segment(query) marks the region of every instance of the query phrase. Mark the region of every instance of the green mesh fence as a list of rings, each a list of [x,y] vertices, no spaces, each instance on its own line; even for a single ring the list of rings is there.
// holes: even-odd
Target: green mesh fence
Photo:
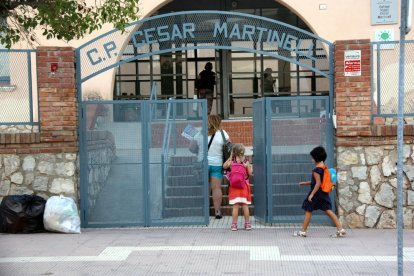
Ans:
[[[372,43],[372,81],[372,112],[374,117],[382,116],[383,117],[396,117],[398,108],[399,71],[400,46],[399,41],[391,41],[389,42],[378,42]],[[414,73],[414,41],[405,41],[405,59],[404,100],[404,116],[414,116],[414,80],[412,77]]]

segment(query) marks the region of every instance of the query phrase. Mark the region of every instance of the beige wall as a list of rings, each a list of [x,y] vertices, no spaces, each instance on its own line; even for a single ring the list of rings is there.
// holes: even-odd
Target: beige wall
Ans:
[[[304,6],[304,1],[298,0],[285,0],[279,2],[289,7],[306,22],[317,35],[329,41],[334,42],[337,40],[360,39],[374,39],[374,31],[377,29],[393,29],[396,41],[399,39],[399,24],[387,25],[379,25],[371,26],[371,0],[308,0]],[[326,10],[319,10],[319,4],[326,4]],[[414,39],[414,32],[412,32],[405,38],[410,39]],[[398,6],[398,18],[400,8]]]
[[[373,39],[375,29],[394,29],[395,39],[399,40],[399,24],[371,26],[371,21],[370,0],[306,0],[306,4],[301,0],[282,0],[276,1],[288,7],[304,20],[317,35],[329,41],[333,42],[337,40],[358,39]],[[42,46],[58,46],[69,45],[75,48],[81,45],[97,36],[113,29],[108,23],[99,31],[95,32],[80,40],[75,40],[68,43],[56,40],[46,40],[38,33],[39,41]],[[140,17],[144,18],[151,15],[160,7],[172,2],[171,0],[140,0]],[[414,39],[414,30],[405,38],[410,39]],[[319,4],[326,4],[326,10],[319,10]],[[25,45],[16,45],[20,48]],[[400,8],[398,6],[398,17]]]

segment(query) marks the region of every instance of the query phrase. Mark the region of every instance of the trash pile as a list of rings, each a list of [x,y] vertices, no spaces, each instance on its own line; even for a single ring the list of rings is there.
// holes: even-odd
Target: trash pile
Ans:
[[[36,233],[48,231],[64,233],[80,233],[80,219],[77,207],[73,199],[69,197],[62,196],[53,196],[46,200],[39,196],[33,195],[11,195],[3,198],[0,207],[0,233]]]

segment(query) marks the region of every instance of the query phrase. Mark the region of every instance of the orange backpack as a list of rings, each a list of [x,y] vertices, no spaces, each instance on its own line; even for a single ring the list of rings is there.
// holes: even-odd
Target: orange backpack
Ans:
[[[323,192],[328,193],[332,191],[332,188],[336,185],[332,182],[329,169],[324,165],[320,166],[317,167],[324,169],[323,179],[321,179],[321,185],[320,187]]]

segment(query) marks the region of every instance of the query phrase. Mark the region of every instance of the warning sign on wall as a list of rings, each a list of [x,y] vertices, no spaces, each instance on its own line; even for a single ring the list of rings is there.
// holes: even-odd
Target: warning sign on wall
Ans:
[[[347,76],[361,76],[361,50],[346,50],[344,54],[344,75]]]

